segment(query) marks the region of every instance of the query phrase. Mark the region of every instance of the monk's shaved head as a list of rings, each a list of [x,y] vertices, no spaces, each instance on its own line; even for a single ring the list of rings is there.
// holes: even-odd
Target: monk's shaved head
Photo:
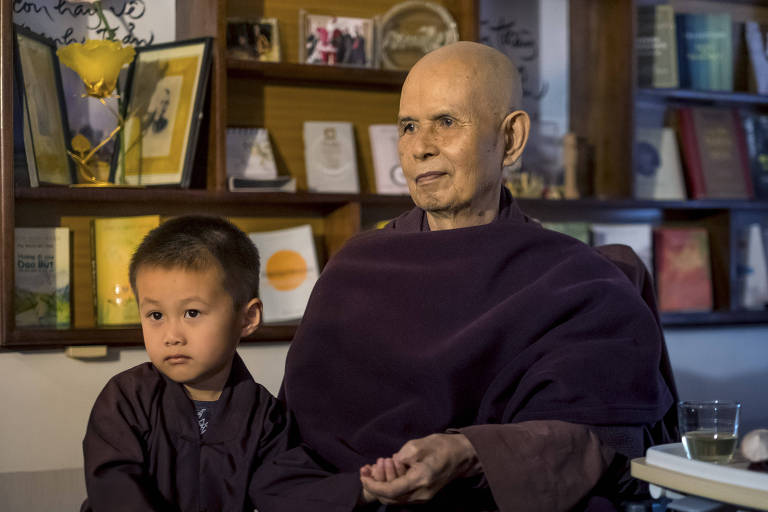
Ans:
[[[416,63],[407,76],[402,89],[398,119],[399,132],[398,149],[402,168],[414,203],[427,212],[430,229],[450,229],[492,222],[497,213],[503,179],[502,168],[517,162],[526,144],[530,125],[528,115],[520,109],[521,87],[519,75],[513,63],[499,51],[478,43],[460,42],[430,52]]]
[[[485,109],[495,117],[502,116],[521,107],[522,97],[522,87],[518,70],[509,58],[494,48],[475,42],[462,41],[442,47],[427,54],[412,67],[403,86],[403,91],[412,86],[425,86],[435,87],[455,85],[459,81],[472,83],[472,100],[478,108]]]

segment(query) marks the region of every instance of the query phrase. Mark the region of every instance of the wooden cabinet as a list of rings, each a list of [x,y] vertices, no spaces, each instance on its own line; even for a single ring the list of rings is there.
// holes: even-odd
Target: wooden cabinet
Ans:
[[[308,223],[314,227],[321,265],[352,235],[382,219],[390,218],[412,206],[409,198],[375,195],[368,125],[395,122],[404,72],[302,65],[297,63],[299,38],[298,23],[300,7],[319,14],[367,17],[385,13],[398,0],[374,0],[367,2],[324,0],[310,4],[296,0],[191,0],[178,3],[177,38],[214,36],[212,80],[196,165],[198,188],[137,190],[45,188],[17,188],[13,187],[11,0],[0,0],[0,224],[3,246],[0,262],[0,347],[15,349],[95,344],[141,345],[139,328],[103,329],[78,321],[77,309],[92,307],[91,288],[78,285],[76,274],[91,271],[86,249],[76,239],[73,278],[74,327],[68,330],[16,329],[13,320],[13,231],[16,226],[58,226],[63,216],[169,215],[202,212],[242,219],[251,230],[279,228]],[[666,203],[630,201],[629,190],[636,90],[634,85],[633,40],[635,0],[571,0],[571,122],[573,131],[585,137],[595,149],[599,199],[567,201],[521,200],[522,209],[539,219],[662,223],[678,221],[706,225],[717,237],[717,311],[713,314],[664,316],[668,325],[727,323],[768,323],[768,313],[731,311],[730,286],[734,265],[732,227],[745,219],[768,216],[767,204],[700,201]],[[307,184],[303,159],[302,124],[306,120],[341,120],[354,122],[361,194],[263,193],[230,193],[226,187],[225,136],[227,126],[265,126],[270,132],[280,174],[294,175],[301,191]],[[227,17],[276,17],[280,22],[283,63],[254,62],[227,58],[225,44]],[[462,39],[477,39],[478,0],[440,0],[457,20]],[[247,341],[290,341],[296,326],[265,326]]]

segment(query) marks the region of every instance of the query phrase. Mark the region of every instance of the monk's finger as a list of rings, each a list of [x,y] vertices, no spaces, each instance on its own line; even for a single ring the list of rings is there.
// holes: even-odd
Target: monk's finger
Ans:
[[[386,458],[388,459],[384,459],[384,464],[383,462],[385,477],[386,477],[386,481],[390,481],[394,480],[398,476],[396,472],[394,462],[391,458]]]
[[[372,473],[371,475],[374,480],[381,481],[385,481],[385,475],[383,465],[383,459],[380,457],[372,467]]]
[[[380,481],[364,477],[361,478],[364,488],[378,497],[380,501],[385,502],[384,500],[392,500],[392,502],[407,502],[410,493],[414,491],[416,487],[407,475],[388,482]]]
[[[406,472],[408,468],[405,464],[398,460],[393,458],[393,462],[395,470],[397,477],[403,476]]]

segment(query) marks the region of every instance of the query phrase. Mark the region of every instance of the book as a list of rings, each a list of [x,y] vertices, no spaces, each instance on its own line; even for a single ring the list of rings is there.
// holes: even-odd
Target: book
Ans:
[[[590,245],[590,224],[585,222],[542,222],[542,226],[546,228],[575,238],[586,244]]]
[[[765,39],[759,23],[755,21],[746,21],[744,30],[750,64],[751,76],[753,77],[755,89],[758,94],[768,94],[768,56]]]
[[[610,244],[622,244],[631,247],[645,265],[647,269],[651,272],[653,268],[652,261],[652,226],[646,223],[626,224],[609,224],[595,223],[591,225],[592,241],[592,246],[598,246]]]
[[[742,230],[739,237],[739,262],[737,270],[738,282],[738,298],[740,307],[749,310],[764,310],[768,305],[768,270],[766,262],[768,250],[764,243],[762,227],[759,223],[752,223]]]
[[[310,191],[317,192],[350,193],[359,193],[359,185],[355,143],[352,123],[346,122],[305,121],[303,127],[304,152],[308,187]]]
[[[70,258],[69,229],[60,227],[50,228],[15,228],[15,276],[14,307],[15,323],[17,327],[28,327],[32,326],[66,328],[70,327]]]
[[[713,294],[711,276],[710,254],[708,242],[708,234],[705,228],[680,228],[663,227],[654,229],[653,234],[655,269],[655,281],[658,297],[659,312],[708,311],[713,308]]]
[[[237,192],[296,192],[296,179],[289,176],[278,176],[273,179],[256,179],[244,177],[230,176],[228,179],[228,187],[230,191]]]
[[[751,112],[743,112],[742,116],[748,157],[754,195],[757,199],[768,199],[768,115]]]
[[[684,107],[677,109],[678,134],[685,165],[684,166],[689,196],[694,199],[717,198],[747,199],[753,196],[745,136],[740,117],[735,109],[707,107]]]
[[[258,250],[261,262],[260,277],[260,297],[263,303],[264,323],[275,323],[296,320],[302,317],[319,272],[311,225],[302,225],[296,227],[264,232],[255,232],[247,234]]]
[[[129,278],[129,266],[132,255],[147,233],[160,224],[160,215],[97,218],[92,220],[91,229],[93,255],[92,260],[94,276],[94,297],[96,320],[98,326],[108,326],[138,324],[140,321],[136,299],[131,288]]]
[[[685,185],[677,140],[674,129],[667,127],[661,128],[638,128],[636,132],[634,178],[634,195],[635,199],[682,200],[686,199]]]
[[[277,169],[267,129],[261,128],[230,128],[226,132],[226,172],[228,177],[242,177],[254,179],[275,179],[277,175]]]
[[[398,126],[394,124],[375,124],[369,126],[369,133],[375,174],[376,192],[380,194],[407,195],[409,190],[400,162],[398,151]]]
[[[638,83],[639,87],[674,88],[679,86],[678,71],[677,42],[675,27],[675,14],[671,5],[650,5],[637,7],[637,29],[636,42]]]
[[[732,21],[729,13],[676,13],[675,18],[678,47],[679,87],[703,90],[733,91],[733,57]]]

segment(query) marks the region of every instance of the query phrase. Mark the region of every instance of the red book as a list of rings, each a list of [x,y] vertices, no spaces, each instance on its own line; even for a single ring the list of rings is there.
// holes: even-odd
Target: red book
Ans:
[[[710,256],[707,231],[703,228],[655,228],[654,233],[654,253],[659,310],[663,312],[694,311],[708,311],[713,309],[713,294],[711,277]]]
[[[745,135],[739,114],[735,109],[704,107],[686,107],[677,109],[677,123],[689,194],[692,199],[717,198],[732,198],[751,199],[753,194]]]

